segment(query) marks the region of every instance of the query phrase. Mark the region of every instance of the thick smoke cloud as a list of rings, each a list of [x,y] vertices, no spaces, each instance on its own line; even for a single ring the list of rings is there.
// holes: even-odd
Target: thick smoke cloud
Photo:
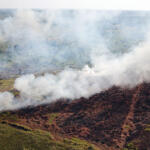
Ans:
[[[48,70],[50,71],[63,69],[66,66],[70,66],[78,68],[82,68],[86,64],[90,63],[90,54],[92,48],[97,48],[104,47],[103,40],[101,33],[101,27],[100,23],[103,19],[110,20],[119,13],[114,11],[111,16],[107,13],[94,11],[66,11],[43,11],[21,10],[13,11],[12,16],[6,17],[0,21],[0,32],[1,38],[0,40],[1,46],[0,50],[1,54],[1,64],[3,64],[1,67],[1,74],[7,71],[11,73],[8,74],[23,74],[37,72],[43,72]],[[3,75],[6,76],[6,74]]]
[[[11,93],[5,92],[0,94],[0,110],[15,109],[32,105],[36,105],[44,103],[48,103],[62,98],[73,99],[83,97],[87,97],[106,89],[114,85],[132,87],[144,81],[149,82],[150,67],[149,66],[150,62],[149,58],[150,54],[150,43],[148,37],[148,35],[150,12],[113,12],[109,11],[105,12],[101,11],[77,11],[65,10],[61,11],[21,10],[10,12],[5,17],[0,20],[0,41],[1,45],[0,52],[0,64],[2,64],[0,68],[1,75],[12,74],[24,74],[16,79],[14,86],[18,91],[19,89],[21,95],[19,99],[15,98]],[[38,72],[45,72],[45,74],[40,76],[33,75]],[[50,73],[54,71],[59,71],[56,73]]]

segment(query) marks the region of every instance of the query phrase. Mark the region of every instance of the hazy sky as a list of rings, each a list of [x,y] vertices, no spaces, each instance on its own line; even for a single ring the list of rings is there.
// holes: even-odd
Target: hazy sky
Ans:
[[[60,9],[58,8],[67,9],[65,8],[70,9],[108,9],[127,10],[150,10],[150,4],[149,6],[150,1],[148,0],[0,0],[0,8],[43,8]]]

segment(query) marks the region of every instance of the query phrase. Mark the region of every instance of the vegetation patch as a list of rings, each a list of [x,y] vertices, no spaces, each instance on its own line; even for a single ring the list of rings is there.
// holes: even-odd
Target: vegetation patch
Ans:
[[[26,131],[30,131],[32,130],[28,127],[23,125],[21,125],[17,123],[12,123],[3,121],[3,122],[0,123],[5,124],[6,124],[17,129],[23,130]]]
[[[13,87],[15,79],[13,78],[9,78],[11,79],[0,79],[0,92],[9,91],[13,90],[15,88]]]
[[[143,130],[147,131],[150,131],[150,128],[146,128]]]
[[[86,141],[82,140],[78,138],[72,138],[70,139],[64,139],[64,143],[68,145],[70,144],[70,146],[71,144],[73,149],[82,150],[98,150],[95,146],[91,144],[90,146],[89,143]]]
[[[0,123],[0,149],[3,150],[99,150],[93,145],[79,139],[75,138],[71,139],[67,139],[60,141],[58,141],[54,140],[53,136],[48,132],[40,130],[34,130],[26,131],[18,129],[8,125],[9,124],[4,124]]]
[[[14,86],[15,78],[11,78],[9,79],[0,79],[0,92],[3,92],[8,91],[12,93],[13,93],[14,96],[17,97],[21,94],[20,93],[18,90],[14,89]]]
[[[17,115],[18,114],[14,114],[8,111],[6,112],[1,112],[0,115],[0,123],[2,121],[6,121],[6,120],[15,122],[16,121],[19,119]]]
[[[129,125],[125,125],[124,128],[129,129],[130,129],[130,126]]]
[[[128,143],[126,146],[127,147],[122,150],[138,150],[138,149],[133,142]]]
[[[143,130],[145,131],[149,131],[150,133],[150,125],[147,125],[145,129]]]
[[[59,114],[60,113],[52,113],[50,114],[49,123],[52,124],[54,120]]]

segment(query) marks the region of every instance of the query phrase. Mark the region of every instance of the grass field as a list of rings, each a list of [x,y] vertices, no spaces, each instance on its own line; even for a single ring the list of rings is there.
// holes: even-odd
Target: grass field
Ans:
[[[40,130],[29,130],[28,127],[26,131],[25,129],[24,131],[25,127],[23,129],[19,129],[15,127],[13,127],[8,124],[4,124],[0,123],[0,150],[99,150],[93,145],[88,143],[88,142],[81,140],[77,138],[68,139],[64,139],[60,141],[58,141],[54,140],[53,136],[48,132]]]

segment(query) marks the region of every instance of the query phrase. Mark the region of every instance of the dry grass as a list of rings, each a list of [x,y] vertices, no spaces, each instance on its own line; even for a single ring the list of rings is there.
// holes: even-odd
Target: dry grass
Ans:
[[[13,87],[15,79],[13,78],[9,78],[11,79],[1,79],[0,82],[0,92],[9,91],[13,90],[15,88]]]

